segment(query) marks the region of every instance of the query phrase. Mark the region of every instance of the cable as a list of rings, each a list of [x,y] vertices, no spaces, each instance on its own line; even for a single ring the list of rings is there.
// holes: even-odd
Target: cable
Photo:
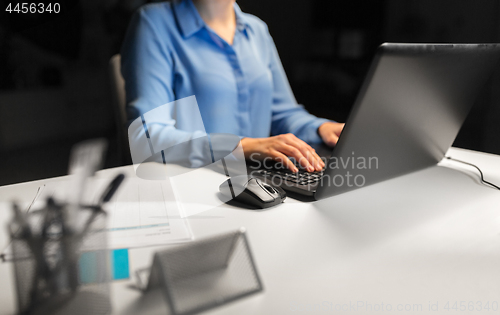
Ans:
[[[465,164],[471,166],[475,168],[479,171],[480,175],[480,178],[481,182],[489,185],[496,189],[500,190],[500,187],[492,183],[485,180],[484,179],[483,173],[480,168],[473,164],[461,160],[455,159],[449,156],[445,156],[446,159],[454,161]]]

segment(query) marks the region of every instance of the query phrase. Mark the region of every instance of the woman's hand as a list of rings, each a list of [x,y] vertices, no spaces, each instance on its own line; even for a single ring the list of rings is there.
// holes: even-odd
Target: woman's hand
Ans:
[[[318,132],[322,139],[327,145],[331,146],[335,146],[343,129],[345,124],[343,123],[329,122],[325,122],[318,128]]]
[[[260,160],[270,156],[273,160],[283,163],[289,170],[295,172],[299,171],[294,164],[288,157],[292,157],[296,159],[300,165],[310,172],[319,171],[324,167],[324,163],[312,147],[292,134],[289,133],[267,138],[243,138],[241,141],[244,153],[246,158],[250,158],[251,154],[258,153]]]

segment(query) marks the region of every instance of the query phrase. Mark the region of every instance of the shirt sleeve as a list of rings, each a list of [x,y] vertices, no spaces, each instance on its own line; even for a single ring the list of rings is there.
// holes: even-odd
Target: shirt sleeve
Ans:
[[[144,9],[140,9],[133,16],[129,25],[121,51],[121,68],[122,74],[125,80],[127,109],[127,115],[129,120],[133,120],[143,114],[161,105],[165,104],[174,100],[172,85],[173,67],[173,60],[164,42],[160,40],[160,36],[154,24],[147,15]]]
[[[121,52],[121,69],[125,82],[128,124],[128,132],[132,158],[134,164],[142,163],[145,159],[160,162],[173,162],[192,167],[201,167],[211,162],[208,144],[204,141],[193,141],[206,136],[205,129],[186,131],[177,129],[173,109],[175,98],[173,89],[174,63],[166,38],[168,34],[162,34],[144,9],[140,9],[134,14],[128,29]],[[182,148],[182,152],[175,151]],[[171,147],[173,150],[164,150]],[[192,103],[193,97],[188,103]]]
[[[318,135],[317,130],[321,124],[330,120],[319,118],[307,112],[302,105],[297,104],[279,57],[275,44],[271,36],[269,34],[269,43],[271,56],[269,65],[272,76],[273,84],[273,89],[272,120],[271,131],[272,135],[287,133],[292,133],[309,144],[322,142],[322,138]]]

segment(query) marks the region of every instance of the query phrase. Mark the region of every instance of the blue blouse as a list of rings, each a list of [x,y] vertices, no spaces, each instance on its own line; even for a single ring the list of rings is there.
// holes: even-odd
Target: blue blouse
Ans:
[[[170,102],[194,95],[198,104],[205,131],[209,133],[229,133],[243,137],[265,137],[289,132],[309,143],[321,142],[316,129],[327,120],[318,118],[310,114],[296,102],[281,64],[276,48],[265,23],[255,16],[241,12],[239,6],[234,4],[237,26],[232,46],[223,40],[203,21],[191,0],[156,3],[144,6],[135,13],[128,30],[122,49],[122,74],[126,82],[127,115],[130,122],[141,116],[146,125],[144,115],[156,108]],[[177,118],[173,117],[173,111],[165,110],[161,113],[166,116],[156,122],[156,128],[145,126],[155,143],[162,143],[166,147],[197,137],[198,129],[190,119],[190,111],[177,113]]]

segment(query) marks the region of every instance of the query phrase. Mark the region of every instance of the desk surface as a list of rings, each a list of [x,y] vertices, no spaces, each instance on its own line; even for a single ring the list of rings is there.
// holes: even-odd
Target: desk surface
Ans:
[[[246,210],[224,205],[190,217],[189,222],[195,238],[207,236],[235,229],[242,226],[246,227],[258,269],[264,284],[263,292],[210,311],[205,314],[263,314],[308,313],[367,313],[383,311],[411,314],[438,310],[440,314],[458,312],[463,308],[480,313],[496,313],[500,308],[500,192],[480,184],[475,169],[444,160],[440,165],[321,201],[304,203],[288,198],[284,204],[263,211]],[[160,299],[144,296],[129,287],[130,281],[117,281],[112,284],[113,314],[165,314],[165,308]],[[4,226],[9,218],[8,203],[11,199],[30,200],[41,183],[48,181],[60,181],[62,177],[47,180],[0,187],[0,226]],[[488,181],[500,183],[500,156],[453,148],[447,153],[456,158],[474,163],[482,169]],[[15,309],[15,296],[11,264],[0,264],[0,314],[13,314]],[[131,271],[150,265],[154,247],[130,250]],[[102,170],[98,176],[110,177],[120,171],[131,171],[130,167]],[[7,236],[3,227],[0,236],[0,249],[7,243]]]

